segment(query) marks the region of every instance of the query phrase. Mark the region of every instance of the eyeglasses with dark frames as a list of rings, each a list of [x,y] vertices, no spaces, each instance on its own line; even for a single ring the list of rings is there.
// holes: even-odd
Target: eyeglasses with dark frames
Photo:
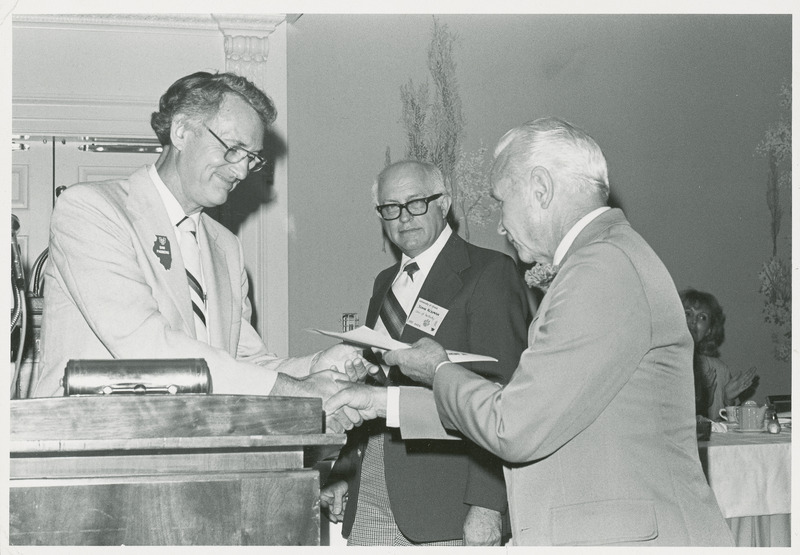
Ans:
[[[249,172],[258,172],[264,168],[267,162],[263,157],[240,146],[229,146],[215,133],[206,125],[204,126],[209,132],[226,150],[223,158],[229,163],[234,164],[238,163],[246,157],[248,160],[248,168]]]
[[[413,199],[405,203],[389,203],[376,206],[376,210],[384,220],[391,221],[399,218],[404,208],[411,216],[418,216],[426,214],[429,207],[429,203],[441,197],[444,193],[438,193],[428,197],[417,199]]]

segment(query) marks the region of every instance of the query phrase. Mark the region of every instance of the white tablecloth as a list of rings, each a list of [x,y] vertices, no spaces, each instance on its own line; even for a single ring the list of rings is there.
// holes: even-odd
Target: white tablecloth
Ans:
[[[723,433],[712,433],[709,441],[699,442],[699,453],[703,468],[720,507],[729,524],[738,546],[790,546],[791,482],[791,431],[783,430],[780,434],[727,432]]]
[[[748,516],[791,513],[791,431],[783,431],[779,434],[757,433],[741,433],[729,431],[725,433],[712,433],[710,441],[699,442],[700,457],[710,485],[726,518]]]

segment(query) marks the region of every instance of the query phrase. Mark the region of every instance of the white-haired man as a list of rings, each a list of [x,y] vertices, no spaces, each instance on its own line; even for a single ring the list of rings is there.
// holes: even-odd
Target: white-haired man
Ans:
[[[605,157],[594,140],[581,130],[557,118],[543,118],[510,130],[498,144],[491,176],[493,196],[503,205],[499,231],[513,244],[521,260],[554,267],[539,274],[552,278],[528,332],[528,347],[508,384],[500,387],[448,361],[444,348],[426,338],[408,348],[387,353],[384,360],[419,382],[431,384],[442,426],[458,430],[508,463],[505,470],[514,545],[733,545],[731,535],[702,472],[696,445],[692,367],[692,346],[678,293],[666,268],[650,247],[631,227],[620,210],[607,207],[609,189]],[[350,406],[363,407],[347,389],[330,399],[329,410],[350,396]],[[435,435],[436,431],[416,429],[415,433]]]

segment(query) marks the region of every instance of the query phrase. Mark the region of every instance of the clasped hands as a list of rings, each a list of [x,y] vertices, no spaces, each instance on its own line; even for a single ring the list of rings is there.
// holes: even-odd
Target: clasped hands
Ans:
[[[313,374],[310,378],[318,379],[323,386],[321,390],[326,416],[328,432],[341,433],[363,423],[363,421],[386,416],[387,402],[387,391],[385,387],[365,385],[363,381],[367,375],[377,373],[381,368],[366,361],[358,355],[355,347],[343,343],[326,350],[312,369]],[[448,361],[447,352],[436,342],[428,338],[422,338],[410,347],[384,353],[383,360],[387,365],[398,366],[405,375],[420,383],[430,386],[433,382],[434,373],[438,363]],[[341,372],[322,368],[331,368],[331,364],[324,365],[331,361],[336,369],[335,361],[343,356],[346,360],[343,365],[348,379],[341,379]],[[334,353],[326,354],[333,349],[338,349]]]

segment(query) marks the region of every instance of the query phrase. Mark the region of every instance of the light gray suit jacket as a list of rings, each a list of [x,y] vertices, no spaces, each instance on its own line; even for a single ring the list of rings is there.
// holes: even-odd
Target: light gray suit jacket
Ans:
[[[664,545],[733,545],[729,531],[703,474],[697,451],[692,369],[692,344],[677,291],[665,267],[645,241],[631,228],[620,210],[610,210],[597,217],[580,233],[564,259],[529,329],[528,345],[509,384],[503,388],[454,365],[444,365],[436,374],[433,390],[442,425],[459,430],[480,445],[507,461],[505,472],[514,545],[589,545],[612,544]],[[425,435],[417,419],[408,420],[403,434]]]
[[[207,317],[211,344],[196,339],[185,270],[172,223],[145,166],[126,179],[77,184],[68,188],[59,198],[52,213],[48,261],[45,272],[45,303],[43,316],[41,373],[33,396],[51,396],[63,394],[60,382],[68,359],[139,358],[204,358],[210,367],[214,393],[268,394],[279,371],[297,376],[307,373],[311,358],[279,359],[269,352],[249,321],[252,310],[247,296],[248,285],[239,238],[204,213],[198,236],[208,299]],[[167,263],[153,251],[159,236],[167,239],[171,260]]]

